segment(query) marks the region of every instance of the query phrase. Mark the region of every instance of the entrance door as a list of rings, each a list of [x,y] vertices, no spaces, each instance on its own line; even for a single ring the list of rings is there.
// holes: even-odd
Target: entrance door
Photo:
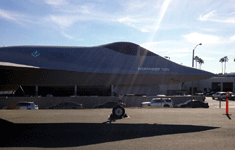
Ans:
[[[221,87],[220,82],[212,82],[212,91],[218,92],[216,91],[221,91]]]
[[[233,90],[233,82],[224,82],[223,85],[223,91],[225,92],[229,91],[232,92]]]

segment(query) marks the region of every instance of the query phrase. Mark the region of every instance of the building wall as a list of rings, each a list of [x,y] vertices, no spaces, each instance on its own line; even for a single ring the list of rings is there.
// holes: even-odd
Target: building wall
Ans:
[[[142,85],[144,86],[115,86],[114,88],[114,92],[118,94],[118,95],[121,94],[144,94],[148,96],[154,96],[162,94],[167,95],[167,91],[170,90],[181,90],[181,84],[171,84],[165,85],[161,84],[163,85],[146,86]]]
[[[182,87],[182,83],[178,84],[170,84],[154,85],[146,86],[148,85],[136,86],[120,86],[114,85],[113,92],[114,93],[118,95],[129,94],[137,94],[141,95],[141,94],[149,96],[155,96],[159,94],[169,95],[169,91],[178,91],[182,90],[185,91],[190,94],[190,89],[192,86],[192,82],[185,82]],[[205,80],[193,81],[193,87],[196,87],[197,91],[194,92],[205,92],[205,90],[213,90],[212,85],[214,83],[218,83],[219,87],[219,90],[217,91],[223,91],[224,89],[224,83],[229,83],[233,84],[233,91],[231,92],[235,92],[235,76],[218,76]],[[110,92],[110,96],[112,90],[107,90],[106,92]],[[81,89],[79,89],[80,87],[78,89],[78,96]],[[33,95],[34,97],[35,93],[34,93],[30,95]],[[40,93],[40,89],[39,87],[39,92],[37,93]],[[46,93],[49,94],[54,94],[52,93]],[[108,85],[107,88],[109,88]],[[72,95],[74,95],[73,92]],[[111,89],[111,85],[110,88]]]
[[[198,92],[204,92],[205,88],[208,90],[213,90],[212,84],[217,82],[220,87],[220,91],[222,91],[227,92],[225,91],[224,90],[224,86],[223,88],[224,83],[232,83],[233,85],[233,91],[231,92],[235,92],[235,76],[216,76],[218,77],[213,77],[209,79],[205,80],[195,81],[193,83],[193,87],[196,87]],[[183,87],[184,87],[185,90],[189,92],[190,91],[190,87],[192,87],[192,82],[189,82],[185,83]]]

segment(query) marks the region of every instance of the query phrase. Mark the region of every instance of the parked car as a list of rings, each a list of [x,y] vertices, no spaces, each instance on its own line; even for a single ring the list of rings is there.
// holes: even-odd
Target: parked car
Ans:
[[[46,97],[53,97],[53,95],[51,94],[47,94]]]
[[[24,109],[33,110],[38,110],[38,105],[37,105],[33,102],[18,102],[20,103],[16,104],[20,106],[20,109]]]
[[[140,107],[147,107],[151,106],[156,107],[173,107],[173,100],[172,102],[171,98],[166,98],[162,97],[164,98],[154,98],[149,102],[142,102]]]
[[[235,100],[235,93],[233,93],[231,94],[229,99],[231,100]]]
[[[188,107],[195,108],[209,108],[209,106],[207,102],[204,102],[196,100],[189,100],[183,103],[178,104],[177,107],[182,108]]]
[[[167,95],[162,94],[159,94],[155,96],[161,97],[165,97]]]
[[[219,100],[226,100],[226,92],[216,92],[216,93],[212,95],[212,99],[216,99],[217,98]]]
[[[26,102],[22,101],[24,102],[19,102],[16,104],[9,104],[9,105],[4,107],[3,109],[18,109],[33,110],[38,110],[39,109],[38,106],[39,105],[37,105],[33,102]]]
[[[216,93],[213,91],[209,91],[204,93],[206,94],[204,95],[208,96],[208,97],[213,95],[214,94]]]
[[[182,96],[187,97],[191,97],[191,95],[186,93],[184,93],[180,95],[172,95],[175,96]]]
[[[221,100],[226,100],[227,98],[227,93],[230,93],[228,95],[228,99],[230,99],[232,94],[234,93],[230,92],[226,92],[222,94],[221,95]]]
[[[118,105],[120,105],[124,107],[126,107],[126,104],[122,102],[118,103],[119,102],[106,102],[106,103],[92,107],[95,108],[112,108]]]
[[[79,109],[84,107],[82,106],[84,105],[73,102],[64,102],[62,103],[61,103],[57,105],[47,107],[46,109]]]

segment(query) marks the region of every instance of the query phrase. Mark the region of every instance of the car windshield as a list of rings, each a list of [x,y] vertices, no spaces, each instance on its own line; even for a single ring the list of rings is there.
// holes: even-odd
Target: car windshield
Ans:
[[[153,98],[152,101],[159,100],[161,100],[161,98]]]

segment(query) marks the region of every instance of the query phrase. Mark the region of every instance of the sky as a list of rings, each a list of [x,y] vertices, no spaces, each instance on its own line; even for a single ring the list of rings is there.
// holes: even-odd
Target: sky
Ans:
[[[72,46],[96,46],[116,42],[130,42],[135,43],[161,56],[168,56],[174,62],[188,66],[192,66],[192,52],[195,47],[195,55],[203,59],[205,63],[201,65],[201,69],[215,73],[222,73],[222,65],[219,61],[222,57],[227,56],[229,60],[226,64],[226,73],[235,72],[235,0],[136,0],[0,0],[0,46],[33,45]],[[196,67],[199,68],[199,63]],[[197,44],[202,43],[202,45]]]

